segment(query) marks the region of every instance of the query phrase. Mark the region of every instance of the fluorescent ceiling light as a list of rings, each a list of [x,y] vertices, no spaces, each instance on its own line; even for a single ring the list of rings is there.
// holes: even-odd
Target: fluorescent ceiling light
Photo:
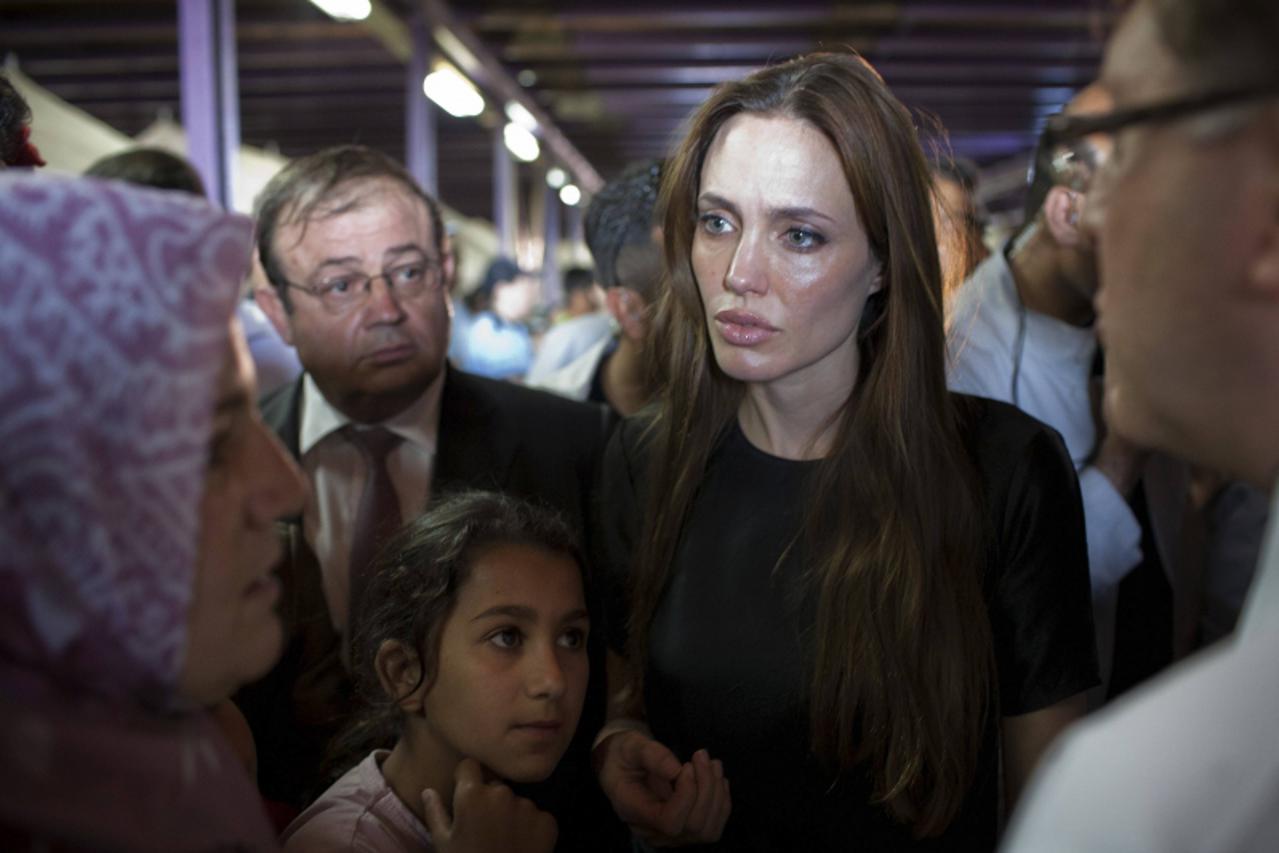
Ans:
[[[442,109],[456,117],[468,117],[478,115],[484,111],[485,100],[467,78],[450,65],[442,64],[423,80],[423,92]]]
[[[310,0],[313,4],[335,19],[343,21],[365,20],[371,13],[371,0]]]
[[[454,33],[445,26],[435,26],[432,30],[432,34],[435,40],[444,53],[471,75],[481,75],[481,65],[479,61]]]
[[[540,148],[536,138],[530,131],[514,123],[507,123],[504,128],[504,142],[509,151],[518,159],[525,162],[531,162],[537,159],[540,153]]]
[[[564,170],[558,167],[553,167],[547,171],[546,179],[548,186],[554,189],[558,189],[562,187],[567,183],[568,177]]]
[[[567,184],[560,189],[559,196],[563,203],[570,206],[575,206],[581,201],[581,192],[574,184]]]
[[[505,110],[506,115],[510,121],[530,131],[536,131],[539,125],[536,119],[527,108],[518,102],[514,101],[510,101],[506,103]]]

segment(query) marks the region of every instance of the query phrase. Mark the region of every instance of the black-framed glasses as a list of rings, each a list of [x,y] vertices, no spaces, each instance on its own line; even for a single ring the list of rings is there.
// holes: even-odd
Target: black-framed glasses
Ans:
[[[1051,148],[1069,145],[1093,134],[1112,134],[1121,129],[1135,124],[1167,122],[1216,108],[1279,96],[1279,81],[1269,81],[1174,98],[1150,104],[1115,110],[1103,114],[1055,115],[1049,118],[1045,128],[1044,141]]]
[[[372,276],[356,271],[344,271],[330,274],[316,285],[300,285],[286,282],[288,287],[302,291],[320,300],[325,308],[335,313],[341,313],[365,304],[371,295],[373,282],[379,279],[384,280],[391,294],[397,298],[410,299],[439,288],[442,281],[442,268],[439,261],[423,257],[402,263],[386,269],[382,273]]]

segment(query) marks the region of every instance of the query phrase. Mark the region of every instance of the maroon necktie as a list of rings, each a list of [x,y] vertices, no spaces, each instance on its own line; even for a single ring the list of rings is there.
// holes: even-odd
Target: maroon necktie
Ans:
[[[388,454],[402,441],[401,437],[383,427],[359,428],[348,426],[345,430],[346,436],[360,452],[366,464],[366,478],[359,505],[352,536],[349,566],[350,589],[347,626],[348,636],[352,636],[352,629],[361,596],[373,574],[373,560],[380,548],[401,524],[401,513],[398,499],[386,463]]]

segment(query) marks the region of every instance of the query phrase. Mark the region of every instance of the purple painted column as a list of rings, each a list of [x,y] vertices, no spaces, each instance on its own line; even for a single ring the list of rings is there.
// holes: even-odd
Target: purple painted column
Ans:
[[[558,249],[561,237],[561,203],[558,197],[558,192],[549,187],[542,172],[539,183],[544,200],[544,252],[542,264],[542,292],[544,305],[559,305],[563,297],[563,288],[558,261]]]
[[[179,0],[179,48],[182,122],[186,135],[188,157],[200,173],[212,200],[229,209],[233,206],[233,189],[240,138],[234,0]]]
[[[586,205],[585,198],[576,205],[565,207],[564,211],[566,220],[564,230],[567,241],[576,248],[585,243],[583,221],[583,209]]]
[[[516,182],[515,165],[504,141],[503,125],[499,123],[493,134],[493,219],[499,242],[499,253],[511,258],[515,257],[516,227]]]
[[[410,23],[413,51],[407,67],[406,78],[406,123],[405,160],[406,168],[424,190],[438,198],[438,163],[435,107],[423,92],[423,80],[430,70],[432,44],[428,27],[419,10]]]

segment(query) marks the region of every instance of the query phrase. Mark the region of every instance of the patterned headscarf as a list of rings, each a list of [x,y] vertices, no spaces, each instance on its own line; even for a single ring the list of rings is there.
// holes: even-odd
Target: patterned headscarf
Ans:
[[[183,660],[187,613],[193,591],[199,516],[217,380],[227,357],[229,320],[250,255],[251,224],[183,194],[139,189],[109,182],[0,173],[0,759],[0,821],[99,839],[103,846],[178,848],[271,839],[249,780],[201,711],[183,708],[175,690]]]

